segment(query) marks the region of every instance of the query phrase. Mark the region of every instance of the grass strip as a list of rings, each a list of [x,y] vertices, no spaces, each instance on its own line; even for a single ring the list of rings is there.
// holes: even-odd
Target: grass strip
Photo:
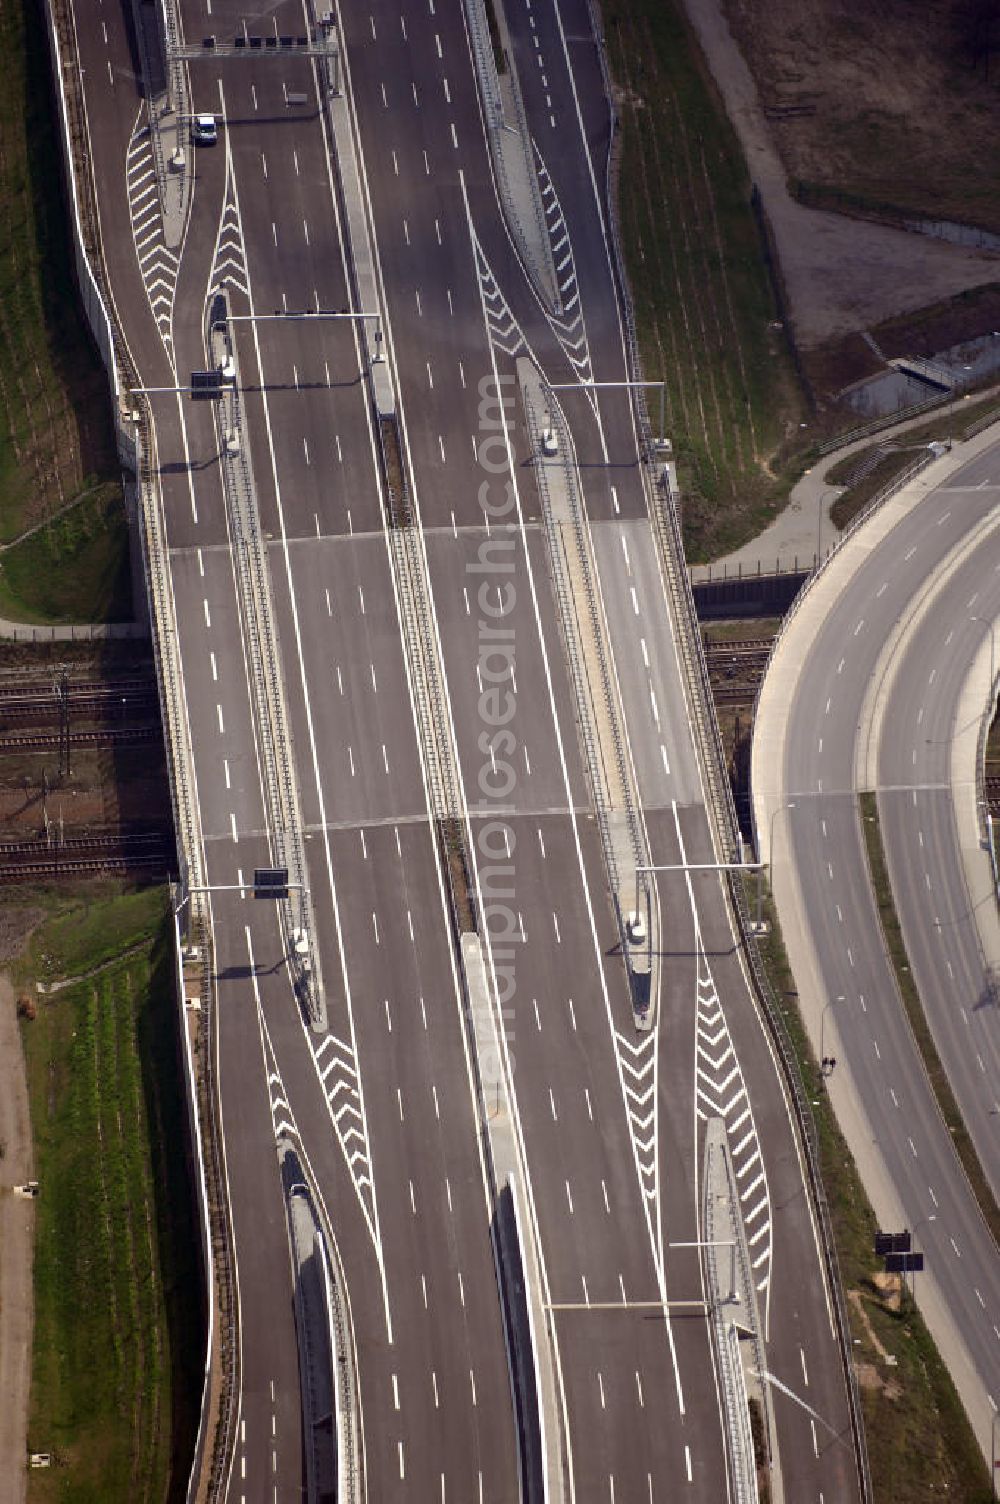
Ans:
[[[61,623],[127,620],[132,616],[128,535],[120,483],[108,481],[85,493],[78,501],[32,535],[8,548],[0,558],[0,616],[26,623]]]
[[[760,231],[751,204],[752,189],[742,152],[682,6],[672,0],[604,0],[605,30],[621,128],[619,214],[645,378],[667,380],[667,425],[674,444],[683,499],[682,519],[687,552],[694,561],[723,554],[759,532],[780,508],[781,485],[774,470],[786,440],[797,437],[806,409],[778,317]]]
[[[895,906],[880,830],[876,794],[860,793],[859,804],[870,876],[887,950],[907,1017],[940,1111],[985,1220],[995,1241],[1000,1242],[1000,1211],[990,1189],[936,1048],[910,967],[901,928]]]
[[[958,1394],[918,1310],[907,1293],[898,1293],[898,1280],[885,1276],[874,1254],[875,1215],[835,1117],[799,1009],[797,992],[771,895],[764,904],[771,931],[759,941],[765,967],[777,997],[812,1108],[818,1138],[821,1174],[829,1206],[851,1326],[876,1504],[925,1504],[928,1499],[948,1498],[954,1504],[987,1504],[991,1497],[989,1474]],[[753,902],[754,887],[748,883],[748,900]]]
[[[0,614],[26,623],[115,620],[130,616],[128,541],[107,376],[83,318],[74,280],[72,237],[63,189],[64,173],[43,0],[0,0],[0,48],[4,61],[4,86],[0,93],[0,543],[9,543],[50,517],[53,526],[6,553],[0,572]]]
[[[994,415],[1000,421],[1000,399],[994,394],[981,400],[964,403],[958,411],[938,414],[899,435],[900,449],[887,448],[895,441],[887,437],[844,457],[824,473],[824,480],[832,484],[849,484],[847,488],[830,509],[830,517],[835,527],[843,531],[880,489],[905,470],[917,457],[916,451],[934,441],[949,442],[953,439],[963,440],[971,427],[980,420]],[[883,447],[888,450],[855,485],[849,485],[851,478],[867,460],[872,459]]]
[[[201,1359],[201,1317],[197,1261],[197,1224],[184,1155],[184,1091],[177,1046],[171,927],[162,888],[98,899],[90,914],[79,898],[44,924],[18,969],[24,986],[36,975],[36,960],[64,956],[81,969],[104,968],[54,995],[38,997],[36,1020],[22,1024],[40,1194],[35,1255],[35,1317],[29,1445],[55,1454],[56,1467],[30,1476],[29,1501],[100,1502],[182,1500],[197,1426]],[[122,960],[109,957],[112,936],[145,943]],[[66,933],[75,922],[81,932],[70,945]]]

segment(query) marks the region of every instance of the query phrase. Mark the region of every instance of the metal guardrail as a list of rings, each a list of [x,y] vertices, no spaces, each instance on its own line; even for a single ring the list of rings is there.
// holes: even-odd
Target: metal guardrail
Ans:
[[[853,1360],[853,1347],[828,1204],[820,1175],[818,1145],[810,1109],[804,1098],[798,1068],[782,1019],[761,962],[738,874],[728,874],[728,887],[743,939],[753,984],[778,1047],[784,1076],[790,1089],[805,1153],[809,1183],[818,1218],[837,1324],[838,1341],[848,1394],[852,1433],[863,1504],[872,1504],[873,1490],[858,1382]],[[609,107],[611,128],[605,176],[608,229],[625,330],[628,363],[632,379],[641,379],[642,369],[637,333],[615,208],[616,119],[613,88],[596,0],[586,0]],[[707,672],[702,651],[700,671],[695,671],[690,657],[698,650],[689,641],[682,648],[692,699],[702,696],[698,725],[710,720],[714,724],[713,749],[706,761],[706,770],[715,764],[715,789],[711,791],[712,815],[718,831],[738,831],[730,789],[720,808],[718,771],[721,746],[717,724],[706,698]],[[663,559],[669,576],[678,569],[688,579],[676,510],[668,490],[669,546]],[[652,432],[643,389],[633,389],[632,398],[637,424],[648,453],[652,453]],[[681,644],[693,628],[700,644],[696,620],[692,623],[693,597],[689,607],[676,621],[676,636]]]
[[[302,989],[311,1020],[315,1023],[323,1018],[322,993],[315,928],[308,883],[297,791],[270,588],[269,570],[261,534],[259,515],[247,453],[246,434],[238,391],[234,386],[217,406],[216,417],[233,554],[254,692],[253,704],[264,768],[264,791],[278,865],[286,867],[298,907],[300,928],[309,941],[313,970],[302,973]],[[239,447],[235,455],[228,452],[228,435],[235,435]]]
[[[142,0],[132,0],[131,7],[132,28],[140,56],[141,73],[146,87],[147,118],[161,209],[161,213],[165,215],[167,210],[168,177],[159,130],[159,119],[149,83],[154,76],[148,36],[144,22]]]
[[[704,1202],[704,1253],[709,1297],[708,1304],[723,1396],[723,1408],[732,1442],[725,1450],[732,1497],[736,1504],[759,1504],[752,1437],[749,1433],[749,1409],[739,1344],[739,1336],[734,1323],[724,1321],[718,1262],[714,1198],[706,1196]],[[742,1239],[737,1236],[733,1256],[739,1261],[740,1275],[744,1290],[751,1290],[751,1272],[747,1267]],[[733,1187],[727,1162],[726,1171],[735,1218],[739,1216],[739,1198]],[[752,1339],[759,1372],[764,1370],[758,1333],[754,1331]],[[710,1164],[706,1164],[705,1183],[710,1181]],[[708,1156],[713,1153],[713,1145],[708,1143]],[[735,1430],[739,1437],[731,1437]]]
[[[446,709],[442,668],[438,654],[433,617],[427,593],[426,569],[422,531],[419,526],[393,527],[387,527],[399,597],[400,614],[411,672],[410,676],[420,727],[420,739],[429,780],[435,817],[439,819],[461,818],[462,805],[449,716]]]
[[[754,722],[758,712],[760,699],[768,672],[789,625],[795,617],[820,575],[837,556],[842,548],[882,505],[920,473],[937,456],[929,452],[921,455],[898,476],[891,480],[874,495],[863,510],[851,521],[802,586],[782,620],[777,632],[772,640],[769,654],[762,674],[754,707]]]
[[[506,163],[501,136],[503,132],[514,132],[514,127],[505,125],[502,97],[485,8],[483,0],[464,0],[465,9],[477,77],[486,120],[491,159],[498,182],[500,200],[518,251],[540,293],[544,295],[546,286],[544,272],[520,224]],[[534,166],[534,145],[528,129],[518,82],[512,71],[511,90],[519,125],[536,217],[539,217],[543,245],[550,246],[540,189]],[[557,296],[558,283],[553,279],[552,295]]]
[[[1000,690],[1000,676],[996,676],[990,687],[985,712],[981,722],[977,741],[975,775],[976,783],[976,805],[981,837],[989,848],[995,894],[1000,894],[1000,875],[998,869],[993,817],[991,813],[986,790],[986,750],[991,726],[996,713],[998,694]]]
[[[672,617],[688,690],[688,699],[701,756],[702,771],[708,786],[707,810],[715,828],[716,843],[725,860],[738,860],[740,855],[739,828],[731,784],[726,771],[725,756],[716,716],[700,626],[689,574],[687,570],[677,514],[665,469],[659,487],[653,481],[650,511],[670,598]]]
[[[134,458],[139,496],[137,519],[143,564],[151,605],[152,640],[167,758],[168,779],[179,851],[189,882],[203,886],[201,826],[190,773],[191,742],[184,697],[180,690],[177,631],[170,590],[164,516],[158,486],[155,441],[147,399],[141,397],[134,408],[134,432],[124,435],[121,407],[115,414],[121,435],[119,446]],[[142,382],[118,319],[107,277],[72,7],[63,0],[49,0],[47,11],[61,98],[75,211],[73,221],[77,258],[99,303],[100,331],[107,331],[106,341],[95,330],[117,403],[123,387],[131,394]],[[220,1325],[220,1348],[223,1353],[219,1418],[210,1467],[209,1497],[220,1498],[225,1483],[224,1466],[235,1436],[239,1389],[238,1296],[232,1273],[232,1233],[222,1189],[225,1183],[221,1159],[214,1060],[211,1049],[201,1052],[197,1108],[202,1127],[202,1142],[207,1150],[209,1216]],[[189,930],[201,951],[201,994],[206,1003],[206,1027],[213,1007],[211,928],[203,898],[192,895]],[[204,1453],[193,1459],[188,1495],[191,1500],[200,1485]],[[207,1422],[211,1387],[206,1381],[202,1397],[202,1432]],[[88,318],[95,316],[88,296]]]
[[[817,446],[816,453],[820,456],[824,456],[861,439],[874,435],[931,409],[950,403],[954,400],[952,393],[944,392],[938,396],[930,398],[857,426],[830,439]]]
[[[500,129],[503,125],[503,107],[491,34],[484,0],[464,0],[476,71],[480,81],[480,90],[489,129]]]
[[[550,559],[582,739],[606,865],[613,893],[618,896],[621,881],[610,822],[614,807],[612,782],[616,783],[637,866],[647,865],[646,844],[634,799],[619,711],[605,645],[605,634],[590,565],[589,543],[577,495],[576,478],[568,458],[570,435],[560,410],[555,408],[550,419],[560,431],[560,449],[570,503],[572,541],[585,589],[587,610],[600,681],[597,693],[578,646],[582,633],[577,612],[577,597],[567,577],[568,559],[565,525],[555,517],[548,483],[546,462],[537,463],[535,468]],[[608,768],[603,740],[593,723],[597,715],[598,693],[601,697],[612,738],[614,757],[613,770]],[[538,426],[530,409],[533,448],[539,449]],[[647,888],[649,879],[644,876],[642,885]]]

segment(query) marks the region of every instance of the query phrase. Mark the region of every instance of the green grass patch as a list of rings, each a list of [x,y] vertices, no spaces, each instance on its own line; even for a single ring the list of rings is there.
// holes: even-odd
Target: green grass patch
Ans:
[[[0,92],[0,541],[9,541],[81,492],[88,483],[118,476],[107,378],[82,319],[73,278],[72,242],[62,188],[62,157],[42,0],[0,0],[0,49],[4,62],[3,88]]]
[[[65,623],[128,620],[132,615],[128,531],[120,483],[110,481],[94,488],[73,505],[29,537],[7,549],[0,557],[0,616],[29,623]]]
[[[147,945],[163,916],[165,896],[160,887],[147,887],[126,893],[112,892],[61,894],[55,899],[56,911],[43,927],[35,932],[28,951],[18,966],[18,978],[21,982],[29,977],[46,982],[76,976],[107,963],[136,947]]]
[[[942,412],[899,434],[898,441],[901,447],[882,455],[871,469],[853,486],[850,478],[881,448],[895,442],[888,438],[875,439],[869,447],[853,452],[825,471],[824,480],[833,484],[847,484],[847,489],[830,508],[830,517],[835,527],[841,530],[848,526],[878,492],[911,465],[918,456],[918,452],[933,441],[944,442],[964,439],[970,429],[982,420],[993,418],[1000,420],[1000,400],[995,393],[982,399],[965,401],[956,411]]]
[[[859,796],[859,808],[870,875],[886,945],[907,1017],[940,1110],[993,1239],[1000,1242],[1000,1212],[988,1185],[935,1045],[912,974],[894,902],[879,824],[876,795],[862,792]]]
[[[771,896],[764,903],[771,931],[760,943],[765,965],[778,1000],[813,1112],[819,1147],[821,1173],[830,1210],[842,1279],[847,1297],[876,1504],[925,1504],[928,1499],[948,1499],[954,1504],[987,1504],[991,1496],[987,1470],[956,1390],[915,1305],[906,1294],[897,1308],[882,1274],[882,1262],[874,1257],[875,1216],[835,1118],[798,1009],[797,992]],[[754,885],[747,884],[748,901],[754,903]]]
[[[783,445],[797,434],[805,406],[782,331],[774,327],[778,314],[761,233],[751,205],[751,186],[741,151],[694,36],[677,0],[607,0],[604,9],[609,55],[617,89],[622,138],[619,207],[625,256],[633,295],[645,378],[667,380],[667,429],[674,442],[683,499],[682,516],[686,549],[694,561],[725,553],[758,532],[778,510],[780,490],[774,468]]]
[[[857,483],[847,488],[834,502],[829,511],[830,520],[836,529],[843,530],[863,511],[879,492],[913,465],[918,455],[908,447],[904,450],[894,450],[881,456]],[[852,473],[858,469],[859,457],[853,456]]]
[[[35,1255],[35,1323],[29,1446],[55,1454],[53,1471],[31,1475],[29,1500],[81,1504],[182,1499],[197,1421],[201,1339],[194,1209],[183,1156],[184,1093],[176,1048],[172,935],[163,888],[96,902],[72,945],[66,930],[80,912],[56,916],[37,932],[31,954],[65,957],[75,967],[93,966],[113,952],[112,938],[142,946],[127,957],[109,961],[96,976],[38,1000],[37,1018],[23,1027],[37,1168],[40,1184]],[[91,926],[100,915],[105,934]]]

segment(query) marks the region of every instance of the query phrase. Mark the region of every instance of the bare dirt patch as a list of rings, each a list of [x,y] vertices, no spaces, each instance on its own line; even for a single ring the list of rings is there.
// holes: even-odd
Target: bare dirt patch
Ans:
[[[866,200],[873,213],[893,207],[936,219],[951,219],[1000,231],[1000,156],[983,146],[1000,132],[1000,60],[985,55],[990,32],[981,25],[984,8],[963,0],[939,0],[933,4],[913,4],[911,0],[886,0],[867,6],[829,0],[724,0],[727,17],[756,81],[777,148],[790,177]],[[1000,26],[992,25],[992,42],[1000,48]]]
[[[886,115],[904,135],[914,122],[908,94],[894,80],[903,65],[873,42],[860,43],[854,26],[862,11],[824,0],[804,9],[793,0],[743,0],[730,6],[736,38],[720,8],[723,0],[686,0],[687,8],[746,155],[749,172],[758,187],[781,264],[782,278],[798,345],[814,346],[999,278],[1000,257],[803,205],[789,191],[784,130],[793,133],[818,120],[815,152],[828,151],[832,178],[856,158],[878,162],[892,183],[908,162],[901,138],[888,165],[882,116],[873,128],[864,101],[878,93]],[[937,203],[934,213],[969,218],[972,206],[954,183],[948,200]],[[896,17],[896,32],[904,31],[903,15],[914,18],[928,9],[894,1],[887,7],[869,7],[868,23],[885,8]],[[965,114],[963,178],[968,178],[973,157],[970,136],[979,126]],[[823,59],[825,33],[816,32],[817,14],[835,39],[831,59]],[[932,134],[933,106],[928,101],[917,135]],[[787,98],[776,91],[779,76],[785,88],[793,78],[798,92]],[[822,76],[822,105],[810,95],[814,79]],[[774,107],[779,100],[798,109],[776,117]],[[982,169],[997,177],[997,210],[1000,219],[1000,168]],[[839,136],[843,120],[852,146],[841,146]],[[781,66],[766,58],[774,48],[780,52]],[[925,191],[917,209],[933,201]],[[830,100],[839,93],[836,116]],[[864,75],[867,93],[856,80]],[[921,45],[931,46],[930,32]]]

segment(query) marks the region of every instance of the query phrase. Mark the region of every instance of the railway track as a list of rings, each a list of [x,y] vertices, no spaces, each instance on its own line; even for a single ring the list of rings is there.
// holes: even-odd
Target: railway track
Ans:
[[[991,815],[1000,817],[1000,776],[985,777],[984,784],[984,790],[987,806]]]
[[[116,855],[111,853],[91,856],[60,857],[57,848],[50,855],[30,861],[10,863],[0,859],[0,885],[35,882],[48,879],[144,871],[149,873],[161,872],[166,876],[172,869],[172,862],[162,853],[128,853]]]
[[[718,657],[731,657],[762,656],[766,659],[772,645],[772,638],[733,639],[729,640],[707,638],[703,636],[703,644],[707,658]]]
[[[66,687],[69,698],[77,696],[117,696],[143,693],[156,695],[156,681],[151,675],[117,680],[66,680]],[[0,707],[9,699],[26,698],[42,699],[56,697],[56,682],[53,678],[40,680],[35,677],[0,678]]]
[[[12,724],[40,725],[58,723],[65,712],[69,721],[123,719],[140,713],[149,717],[159,708],[155,683],[147,680],[106,684],[81,684],[68,687],[65,710],[60,697],[52,686],[41,688],[36,685],[29,688],[0,686],[0,731]]]
[[[68,741],[71,747],[101,747],[147,743],[158,741],[163,737],[159,722],[137,726],[109,726],[69,731]],[[58,750],[60,746],[60,734],[40,731],[26,731],[14,734],[0,734],[0,753]]]

